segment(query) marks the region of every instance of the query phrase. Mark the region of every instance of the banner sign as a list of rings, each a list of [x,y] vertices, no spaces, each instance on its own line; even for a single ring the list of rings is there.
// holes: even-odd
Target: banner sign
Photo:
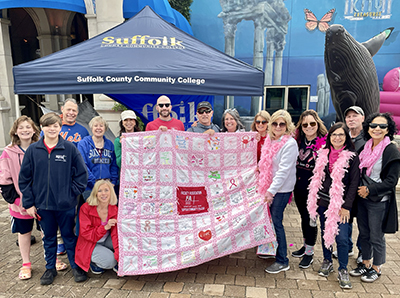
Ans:
[[[194,266],[233,253],[275,240],[264,198],[257,193],[257,143],[254,132],[232,133],[218,133],[211,137],[205,134],[174,131],[166,132],[156,131],[125,134],[122,140],[122,166],[121,170],[118,224],[120,257],[119,262],[119,271],[121,275],[139,275],[172,271]]]

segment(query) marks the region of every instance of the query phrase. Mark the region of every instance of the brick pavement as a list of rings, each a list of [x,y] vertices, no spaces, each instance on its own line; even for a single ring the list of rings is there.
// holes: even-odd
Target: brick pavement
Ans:
[[[21,260],[18,248],[15,244],[16,236],[11,234],[10,225],[10,218],[6,203],[1,199],[0,209],[0,298],[7,297],[55,297],[120,298],[173,298],[252,297],[257,298],[266,297],[337,298],[348,297],[377,298],[400,297],[400,248],[399,233],[392,235],[387,235],[387,262],[383,268],[383,276],[373,284],[362,283],[359,278],[350,277],[353,285],[353,290],[342,290],[338,285],[335,272],[326,279],[317,275],[317,271],[322,261],[321,245],[318,238],[313,266],[305,270],[298,268],[299,259],[289,257],[291,267],[289,271],[274,275],[266,274],[263,269],[273,261],[256,258],[255,249],[251,249],[205,263],[199,266],[173,272],[140,276],[117,277],[115,273],[110,270],[100,276],[89,273],[89,278],[86,282],[79,284],[75,283],[70,269],[59,273],[52,285],[48,286],[40,286],[39,279],[44,271],[43,249],[40,243],[32,245],[31,260],[33,268],[31,279],[24,281],[18,280],[18,274],[21,264]],[[295,250],[303,243],[300,228],[300,218],[294,203],[286,209],[284,221],[287,235],[289,252]],[[351,257],[349,261],[349,267],[355,267],[355,257]],[[338,261],[334,261],[335,270],[337,272]],[[34,234],[39,240],[39,233],[35,230]],[[358,228],[354,227],[354,240]],[[66,262],[66,256],[60,257]]]

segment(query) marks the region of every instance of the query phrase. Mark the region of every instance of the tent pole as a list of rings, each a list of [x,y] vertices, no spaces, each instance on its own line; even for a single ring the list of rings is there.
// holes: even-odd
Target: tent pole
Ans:
[[[18,94],[13,95],[15,96],[15,109],[16,119],[17,119],[21,116],[19,104],[19,98]]]

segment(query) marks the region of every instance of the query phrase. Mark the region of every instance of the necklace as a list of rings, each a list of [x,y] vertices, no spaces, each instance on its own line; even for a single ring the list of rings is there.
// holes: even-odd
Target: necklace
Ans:
[[[306,137],[304,140],[305,140],[305,143],[308,148],[310,146],[312,142],[312,140],[308,141],[307,141]]]

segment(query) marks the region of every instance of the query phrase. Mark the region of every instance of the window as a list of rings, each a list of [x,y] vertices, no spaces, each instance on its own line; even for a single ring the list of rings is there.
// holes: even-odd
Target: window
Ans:
[[[310,89],[310,85],[300,85],[296,86],[292,85],[291,86],[287,85],[288,86],[264,86],[264,109],[271,114],[280,109],[285,109],[291,114],[293,122],[296,123],[298,120],[302,112],[308,109],[309,105]]]

